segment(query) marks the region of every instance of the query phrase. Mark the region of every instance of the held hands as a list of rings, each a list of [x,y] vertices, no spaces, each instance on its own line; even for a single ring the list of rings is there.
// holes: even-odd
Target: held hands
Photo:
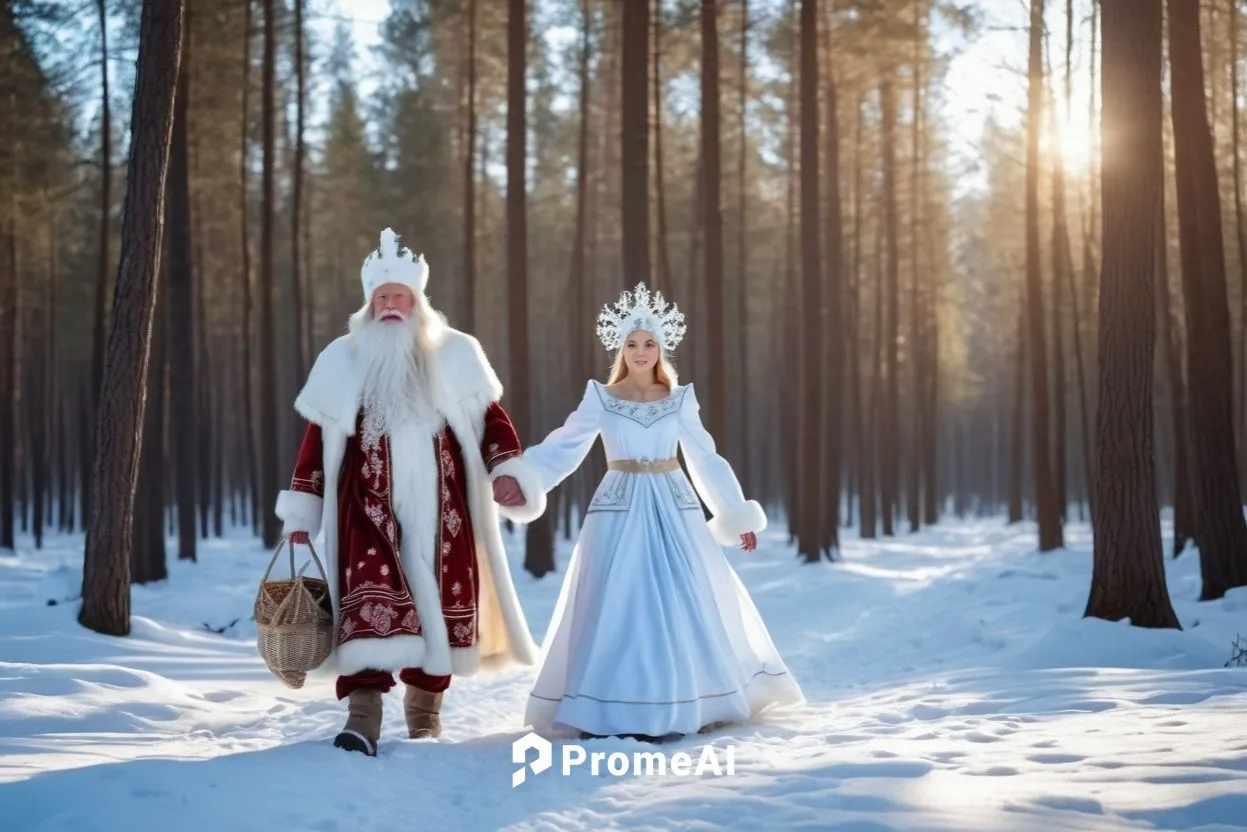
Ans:
[[[755,532],[748,532],[741,535],[741,548],[747,552],[755,550],[757,546],[757,540]]]
[[[509,507],[516,507],[526,505],[526,500],[518,483],[513,477],[505,475],[499,477],[493,481],[493,493],[495,501],[502,505]]]

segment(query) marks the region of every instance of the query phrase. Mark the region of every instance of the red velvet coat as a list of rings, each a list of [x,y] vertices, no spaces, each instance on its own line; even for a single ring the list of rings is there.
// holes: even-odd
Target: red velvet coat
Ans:
[[[522,456],[519,438],[498,399],[502,391],[473,339],[448,329],[430,363],[431,399],[443,420],[438,424],[406,426],[369,447],[363,446],[357,378],[348,342],[341,338],[323,352],[295,406],[310,421],[289,488],[279,496],[278,509],[287,531],[321,532],[334,601],[336,634],[335,658],[324,670],[345,675],[367,669],[395,671],[414,666],[432,675],[473,673],[480,665],[533,664],[537,654],[513,588],[498,526],[499,512],[523,523],[543,512],[545,489]],[[527,501],[521,509],[504,509],[492,501],[492,479],[506,474],[516,478]]]

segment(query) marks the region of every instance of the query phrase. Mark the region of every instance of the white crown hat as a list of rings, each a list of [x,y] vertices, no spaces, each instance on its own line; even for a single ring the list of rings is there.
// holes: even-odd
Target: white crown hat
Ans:
[[[638,283],[634,291],[624,291],[613,307],[605,304],[597,319],[597,335],[607,350],[618,350],[632,332],[647,331],[653,333],[665,351],[671,352],[679,345],[686,331],[684,316],[675,304],[668,304],[660,292],[651,293],[644,283]]]
[[[365,303],[370,302],[373,294],[378,287],[387,283],[397,283],[408,287],[417,295],[424,294],[429,274],[428,266],[422,254],[413,254],[410,249],[398,245],[398,235],[389,227],[380,232],[380,245],[367,256],[361,268],[361,277]]]

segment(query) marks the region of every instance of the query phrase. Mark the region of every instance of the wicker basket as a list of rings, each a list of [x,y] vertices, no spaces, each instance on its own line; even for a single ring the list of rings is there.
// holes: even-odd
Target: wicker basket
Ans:
[[[257,625],[257,644],[259,652],[271,672],[290,688],[302,688],[307,673],[319,667],[331,653],[333,637],[333,617],[327,575],[314,547],[308,544],[313,559],[321,574],[321,578],[307,578],[303,574],[308,564],[295,573],[294,545],[286,539],[278,546],[260,582],[254,608],[254,619]],[[270,574],[283,546],[289,546],[291,579],[269,580]]]

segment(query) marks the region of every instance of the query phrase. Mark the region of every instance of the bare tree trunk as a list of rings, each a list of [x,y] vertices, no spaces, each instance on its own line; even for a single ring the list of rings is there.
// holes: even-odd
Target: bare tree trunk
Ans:
[[[196,490],[197,454],[201,440],[195,382],[196,377],[195,344],[196,340],[194,282],[191,248],[191,218],[188,149],[188,100],[191,47],[189,34],[191,13],[186,12],[186,26],[175,107],[175,117],[168,174],[166,217],[169,233],[168,303],[170,316],[169,342],[172,443],[178,523],[178,559],[196,560],[197,529],[196,512]]]
[[[1247,525],[1243,517],[1234,447],[1232,354],[1219,197],[1212,138],[1205,106],[1198,0],[1169,0],[1171,87],[1183,283],[1185,288],[1192,453],[1192,490],[1197,512],[1195,524],[1203,582],[1201,601],[1221,598],[1230,589],[1247,584]]]
[[[1100,309],[1100,404],[1097,415],[1097,500],[1092,583],[1085,615],[1112,620],[1130,619],[1133,625],[1181,629],[1166,588],[1155,479],[1152,385],[1155,340],[1154,291],[1157,224],[1163,192],[1161,65],[1161,0],[1104,0],[1104,82],[1104,123],[1114,137],[1114,152],[1105,158],[1103,173],[1104,252]]]
[[[1179,326],[1169,283],[1167,224],[1165,218],[1164,191],[1162,187],[1159,210],[1160,214],[1159,227],[1156,233],[1156,292],[1168,380],[1174,432],[1174,463],[1173,556],[1177,557],[1194,537],[1194,508],[1191,491],[1189,448],[1189,422],[1187,412],[1187,393],[1182,359],[1183,353],[1178,330]]]
[[[244,10],[243,58],[242,65],[239,183],[239,211],[240,215],[239,240],[241,259],[240,284],[241,363],[238,382],[241,389],[243,408],[243,448],[247,474],[246,481],[251,509],[253,531],[260,535],[261,499],[258,477],[253,399],[252,324],[252,288],[249,237],[250,229],[248,215],[248,157],[249,92],[250,85],[252,0],[241,0]]]
[[[666,195],[662,140],[665,102],[661,77],[661,0],[654,0],[653,23],[652,74],[654,105],[653,109],[655,154],[654,158],[656,187],[657,233],[656,245],[659,265],[658,273],[661,279],[661,288],[669,293],[672,289],[668,237],[668,225],[666,213]],[[659,288],[659,281],[655,279],[653,288]]]
[[[95,491],[85,552],[80,624],[103,634],[127,635],[130,628],[130,561],[133,508],[140,448],[140,435],[161,239],[164,181],[168,166],[183,29],[183,0],[144,0],[132,118],[132,140],[122,232],[122,247],[96,419]]]
[[[817,514],[820,520],[820,544],[827,557],[834,560],[839,548],[839,526],[843,451],[843,400],[842,391],[846,342],[841,304],[844,264],[842,218],[841,214],[838,93],[832,57],[831,18],[825,14],[824,21],[827,66],[826,71],[826,175],[827,191],[825,307],[817,310],[820,315],[817,336],[821,342],[820,405],[826,410],[821,429],[825,434],[824,452],[820,464],[824,481],[823,507]]]
[[[645,0],[622,3],[623,44],[622,49],[622,105],[620,138],[623,284],[629,287],[636,283],[650,281],[650,271],[648,203],[648,136],[647,77],[649,26],[649,3]]]
[[[308,336],[308,304],[304,294],[304,280],[301,258],[301,213],[303,205],[303,188],[305,151],[304,130],[305,104],[305,79],[303,6],[305,0],[294,0],[294,24],[296,89],[296,121],[295,154],[292,175],[292,202],[290,239],[292,264],[292,298],[294,306],[294,327],[296,347],[296,378],[303,379],[309,366],[310,348]]]
[[[738,368],[741,404],[738,415],[741,480],[748,492],[756,487],[753,474],[750,434],[751,389],[749,359],[750,354],[748,286],[748,237],[749,229],[747,185],[748,157],[748,138],[747,121],[749,94],[748,49],[750,23],[749,0],[741,0],[740,60],[738,81],[740,98],[738,117],[739,149],[737,176],[738,184],[737,275],[736,279],[737,305],[741,315],[738,333],[740,362]]]
[[[1068,504],[1067,465],[1066,381],[1064,327],[1066,319],[1061,301],[1062,296],[1061,287],[1073,269],[1072,254],[1066,223],[1066,194],[1064,160],[1058,151],[1054,156],[1051,170],[1053,198],[1052,253],[1052,306],[1053,368],[1054,382],[1052,386],[1054,422],[1054,489],[1057,512],[1062,523],[1066,521]],[[1053,147],[1059,147],[1061,128],[1057,121],[1055,96],[1049,121]]]
[[[168,335],[169,314],[165,291],[158,280],[153,314],[142,445],[131,554],[132,582],[140,584],[162,580],[167,577],[167,558],[163,520],[165,497],[164,491],[166,346]]]
[[[1039,258],[1040,252],[1038,183],[1039,171],[1039,141],[1042,124],[1044,85],[1042,64],[1043,0],[1031,0],[1029,67],[1029,89],[1026,192],[1026,301],[1032,389],[1033,393],[1032,410],[1033,468],[1035,479],[1035,498],[1039,532],[1039,549],[1044,552],[1061,548],[1063,536],[1051,466],[1047,353],[1042,278]]]
[[[882,377],[883,367],[884,300],[885,294],[883,271],[883,223],[876,220],[875,224],[873,342],[869,402],[866,412],[860,468],[861,483],[860,504],[861,524],[860,535],[862,539],[876,539],[879,495],[876,485],[877,463],[881,456],[877,451],[880,433],[880,413],[883,401]]]
[[[477,27],[477,0],[468,0],[468,59],[467,130],[466,145],[463,156],[463,207],[464,221],[463,258],[464,280],[464,328],[471,332],[475,326],[476,282],[476,209],[475,202],[476,180],[476,145],[477,141],[476,108],[477,75],[476,58]]]
[[[1240,284],[1240,323],[1238,353],[1239,358],[1238,413],[1238,428],[1236,432],[1238,469],[1240,480],[1240,493],[1247,488],[1247,227],[1243,209],[1243,178],[1240,139],[1240,126],[1238,44],[1240,13],[1238,0],[1229,0],[1232,137],[1235,218]]]
[[[707,306],[704,314],[708,353],[705,370],[709,395],[704,398],[706,427],[712,434],[721,438],[726,436],[726,347],[724,327],[724,281],[721,202],[721,174],[719,64],[717,24],[717,5],[715,0],[703,0],[701,7],[701,36],[702,54],[701,77],[701,161],[705,283]]]
[[[107,10],[105,0],[97,0],[97,5],[101,38],[101,165],[100,218],[93,327],[92,366],[90,404],[92,411],[98,406],[104,359],[105,335],[107,323],[107,299],[110,257],[111,215],[112,193],[111,105],[108,68],[109,58],[107,35]],[[83,485],[81,492],[81,510],[84,528],[89,517],[92,479],[91,472],[94,450],[90,443],[92,438],[88,430],[82,437],[81,474]]]
[[[889,75],[882,83],[883,172],[887,253],[886,291],[886,320],[882,331],[886,360],[886,381],[881,426],[880,482],[881,486],[882,532],[889,537],[895,534],[893,516],[898,504],[900,452],[899,354],[898,350],[899,322],[899,222],[897,212],[896,151],[896,102],[893,79]]]
[[[275,282],[273,270],[274,170],[276,162],[274,143],[275,89],[275,15],[274,0],[262,0],[265,14],[262,95],[262,135],[263,151],[260,298],[260,428],[262,440],[260,444],[260,503],[262,522],[262,537],[265,548],[274,548],[280,536],[280,526],[274,510],[278,488],[278,439],[276,397],[276,361],[274,341],[274,304]]]
[[[0,549],[15,551],[15,494],[17,483],[17,450],[18,446],[16,416],[17,397],[18,325],[19,294],[16,261],[16,198],[14,189],[9,196],[11,210],[0,239],[0,341],[3,345],[3,357],[0,361]],[[13,177],[9,181],[15,181],[18,162],[16,152],[13,159]]]
[[[911,532],[917,532],[921,525],[921,485],[924,456],[921,443],[924,436],[925,406],[925,357],[921,348],[922,314],[920,237],[921,219],[921,187],[923,111],[922,103],[922,55],[923,33],[921,25],[921,4],[915,3],[913,7],[915,29],[913,62],[912,119],[912,164],[910,190],[911,207],[910,211],[911,263],[909,360],[912,376],[911,380],[912,434],[907,461],[908,485],[906,507]]]
[[[862,197],[863,181],[862,160],[864,129],[863,99],[859,96],[856,107],[856,121],[854,150],[853,221],[853,262],[848,274],[849,290],[849,306],[847,323],[849,388],[852,403],[850,431],[853,440],[858,500],[859,535],[865,536],[866,503],[870,502],[871,510],[870,533],[874,532],[873,495],[868,489],[870,468],[874,460],[867,452],[864,430],[864,407],[861,377],[861,335],[862,238],[865,201]]]
[[[531,439],[540,417],[530,386],[530,366],[526,226],[526,155],[525,82],[528,34],[526,22],[526,0],[510,0],[508,8],[507,45],[507,128],[506,148],[507,174],[506,200],[507,238],[508,330],[511,362],[510,384],[513,416],[521,440]],[[554,539],[552,517],[548,513],[527,525],[524,568],[537,578],[554,570]]]
[[[798,551],[808,563],[821,560],[821,518],[825,507],[823,503],[822,453],[823,431],[821,400],[823,363],[822,296],[823,287],[819,179],[819,153],[817,0],[801,0],[800,37],[800,86],[801,102],[800,147],[801,250],[802,256],[802,348],[799,354],[802,368],[799,460],[801,520],[798,529]],[[713,357],[721,354],[712,350]]]
[[[1026,379],[1025,366],[1027,347],[1026,328],[1026,301],[1024,292],[1020,295],[1015,363],[1010,451],[1010,477],[1008,499],[1008,520],[1009,524],[1021,522],[1024,518],[1023,472],[1024,468],[1025,383]]]

